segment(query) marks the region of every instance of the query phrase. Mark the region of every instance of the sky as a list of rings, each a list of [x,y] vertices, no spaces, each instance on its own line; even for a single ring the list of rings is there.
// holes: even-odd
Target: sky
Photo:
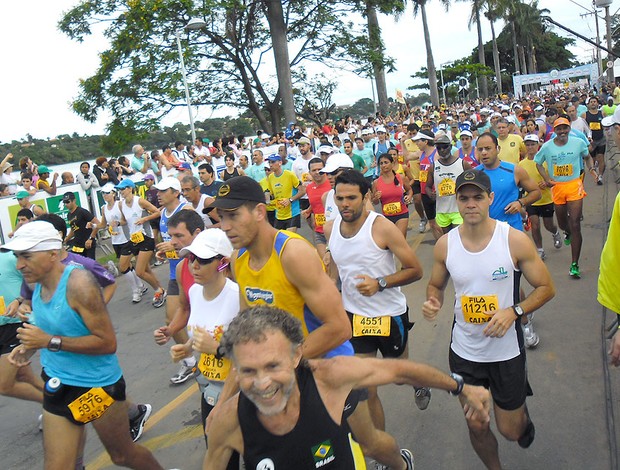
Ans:
[[[96,123],[87,123],[70,110],[70,101],[78,95],[79,81],[88,77],[96,70],[99,59],[98,54],[106,48],[105,38],[99,36],[87,38],[82,44],[71,40],[56,28],[62,14],[77,4],[79,0],[21,0],[0,2],[0,17],[6,19],[0,31],[0,43],[4,44],[2,54],[4,66],[0,75],[1,102],[3,118],[0,122],[0,142],[25,139],[28,133],[36,138],[52,138],[61,134],[103,134],[111,116],[103,112]],[[396,72],[387,75],[388,96],[394,96],[396,88],[405,91],[413,82],[410,76],[427,64],[421,18],[414,18],[410,7],[397,21],[387,16],[379,16],[387,53],[396,60]],[[429,0],[427,11],[431,40],[436,66],[466,56],[477,45],[476,30],[467,28],[471,2],[454,2],[447,14],[437,1]],[[539,0],[539,6],[550,10],[552,19],[590,38],[596,38],[594,16],[580,17],[593,9],[591,0]],[[335,71],[329,74],[338,78],[339,86],[332,97],[336,104],[351,104],[361,98],[372,96],[370,81],[352,74]],[[179,107],[164,118],[163,125],[170,125],[176,122],[189,123],[187,108]],[[593,56],[593,47],[578,39],[572,51],[579,60],[586,61]],[[206,106],[193,111],[195,120],[202,120],[219,114]],[[487,22],[483,25],[483,41],[491,40],[490,29]],[[613,15],[620,6],[620,0],[614,0],[610,10]],[[600,21],[601,38],[604,34],[604,21]],[[503,25],[499,22],[495,27],[498,34]],[[563,36],[567,34],[555,28],[555,32]]]

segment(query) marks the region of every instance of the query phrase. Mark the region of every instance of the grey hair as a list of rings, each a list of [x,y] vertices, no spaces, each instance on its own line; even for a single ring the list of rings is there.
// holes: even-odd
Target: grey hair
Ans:
[[[186,184],[192,184],[192,187],[195,188],[199,187],[200,183],[199,179],[194,176],[190,175],[189,175],[182,177],[181,183]]]
[[[246,309],[238,314],[229,325],[220,342],[220,346],[223,350],[226,357],[233,358],[233,346],[250,342],[262,343],[267,340],[266,333],[271,331],[274,332],[280,331],[292,344],[293,349],[300,345],[304,339],[301,322],[290,314],[282,309],[260,305]]]
[[[510,124],[510,122],[505,118],[500,118],[497,122],[496,124],[505,124],[509,126]]]
[[[142,147],[140,144],[137,144],[132,147],[132,153],[135,154],[137,153],[138,149]]]

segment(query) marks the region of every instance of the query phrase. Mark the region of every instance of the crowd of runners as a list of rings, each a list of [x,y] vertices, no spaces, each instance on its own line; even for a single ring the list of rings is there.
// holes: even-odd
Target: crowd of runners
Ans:
[[[312,128],[291,122],[283,132],[272,135],[259,131],[253,141],[240,136],[211,141],[199,137],[188,149],[182,141],[148,153],[138,144],[128,160],[82,165],[76,179],[85,190],[99,191],[103,198],[100,218],[77,204],[74,192],[64,193],[67,221],[30,202],[37,189],[56,192],[56,174],[50,180],[48,168],[27,162],[11,194],[19,202],[18,223],[1,248],[0,394],[42,404],[43,443],[46,469],[82,468],[86,424],[90,422],[115,464],[138,469],[162,469],[149,450],[135,443],[141,437],[152,406],[130,401],[116,354],[116,339],[108,307],[119,281],[131,286],[131,303],[139,304],[151,288],[153,308],[165,307],[165,316],[153,329],[154,344],[167,347],[180,368],[169,380],[176,385],[195,379],[201,388],[200,406],[206,445],[204,469],[238,469],[242,459],[249,469],[361,469],[369,459],[376,469],[414,469],[414,455],[389,434],[377,387],[388,383],[407,384],[420,411],[431,405],[432,390],[443,389],[458,397],[465,416],[473,449],[487,469],[501,469],[496,438],[490,427],[491,417],[503,437],[527,449],[535,439],[535,427],[525,402],[532,393],[527,374],[526,349],[539,345],[532,314],[555,296],[554,282],[545,264],[547,246],[566,251],[566,276],[579,280],[585,178],[604,185],[606,135],[620,142],[620,89],[612,85],[607,96],[579,90],[513,99],[508,97],[357,120],[347,118]],[[448,352],[450,371],[445,373],[409,357],[410,308],[433,322],[446,302],[454,319]],[[598,301],[619,313],[618,278],[611,273],[620,253],[613,238],[603,252]],[[420,234],[429,231],[434,242],[433,267],[425,273],[406,236],[413,225]],[[107,237],[118,260],[118,279],[95,261],[98,240]],[[408,299],[400,287],[416,282],[427,284],[425,299]],[[620,364],[620,338],[617,333],[610,352],[613,365]],[[40,350],[41,379],[34,374],[30,361]],[[452,278],[456,297],[445,300],[444,291]],[[3,174],[11,175],[11,155],[1,162]],[[155,268],[166,270],[167,284],[161,284]],[[620,225],[617,202],[611,229]],[[145,197],[138,196],[137,186],[146,185]]]

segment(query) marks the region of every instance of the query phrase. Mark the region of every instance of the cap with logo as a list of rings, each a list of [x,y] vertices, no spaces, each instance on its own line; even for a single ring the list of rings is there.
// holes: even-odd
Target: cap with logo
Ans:
[[[177,170],[184,170],[191,171],[192,168],[190,163],[186,162],[180,162],[177,166]]]
[[[256,202],[265,203],[265,195],[259,183],[247,176],[238,176],[227,180],[219,189],[215,199],[210,206],[225,209],[235,209],[247,202]]]
[[[76,200],[76,195],[72,192],[68,192],[63,195],[62,200],[63,203],[68,203],[68,202]]]
[[[302,137],[297,140],[297,144],[300,145],[307,145],[311,144],[310,139],[304,136],[305,137]]]
[[[457,177],[456,182],[456,191],[458,192],[460,188],[466,185],[473,185],[483,190],[488,193],[491,193],[491,182],[489,177],[484,171],[474,170],[466,170]]]
[[[270,162],[277,162],[275,161],[281,162],[282,160],[281,156],[278,154],[272,154],[267,157],[266,160]]]
[[[569,120],[565,118],[559,117],[561,118],[558,118],[554,121],[553,126],[554,128],[563,125],[569,126],[571,125]]]
[[[433,141],[435,138],[435,134],[431,131],[419,131],[412,139],[413,141],[424,140],[428,140]]]
[[[528,134],[523,138],[524,142],[534,142],[539,143],[540,141],[538,135],[534,134]]]
[[[50,173],[50,172],[49,168],[45,165],[41,165],[37,167],[39,168],[37,169],[39,174]]]

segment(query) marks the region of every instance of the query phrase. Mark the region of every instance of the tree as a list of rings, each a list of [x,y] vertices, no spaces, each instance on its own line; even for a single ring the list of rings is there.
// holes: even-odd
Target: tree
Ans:
[[[502,84],[501,69],[499,57],[499,51],[497,43],[494,25],[495,21],[499,18],[499,14],[495,8],[493,0],[484,0],[486,10],[484,14],[487,19],[489,20],[492,34],[492,53],[496,78],[497,93],[502,94],[503,90]]]
[[[439,97],[437,81],[437,75],[432,50],[425,6],[428,0],[413,0],[413,12],[415,18],[419,14],[421,15],[422,19],[427,57],[427,66],[429,81],[431,101],[434,106],[439,106]],[[450,0],[440,0],[446,9],[447,10],[449,6]]]
[[[481,11],[484,0],[459,0],[462,1],[471,1],[472,5],[472,12],[469,19],[468,24],[469,29],[471,29],[472,24],[476,23],[478,44],[478,61],[482,66],[486,66],[486,58],[484,52],[484,45],[482,37]],[[480,82],[483,98],[488,97],[488,84],[486,76],[483,76]]]
[[[282,35],[268,23],[266,0],[206,0],[198,3],[191,0],[92,0],[78,5],[64,15],[58,27],[71,38],[80,41],[96,27],[101,28],[110,42],[109,48],[101,53],[99,66],[94,74],[81,82],[79,95],[73,102],[73,110],[86,120],[94,121],[101,110],[106,109],[120,122],[134,122],[138,130],[153,130],[161,118],[175,107],[186,105],[178,65],[178,53],[174,45],[174,34],[193,17],[202,17],[209,26],[199,31],[188,32],[183,35],[183,52],[188,71],[188,80],[194,103],[216,108],[224,106],[251,111],[263,129],[275,131],[281,128],[282,94],[287,85],[286,72],[281,75],[280,86],[276,87],[271,74],[263,72],[265,57],[274,47],[281,48]],[[361,33],[354,23],[341,20],[351,10],[349,6],[331,3],[326,0],[288,0],[282,9],[290,56],[288,62],[293,69],[308,61],[321,62],[329,66],[360,66],[359,55],[350,53],[351,44],[355,44]],[[286,54],[280,50],[276,54],[278,64],[285,60]],[[276,6],[270,3],[269,7],[274,18],[279,14]]]

